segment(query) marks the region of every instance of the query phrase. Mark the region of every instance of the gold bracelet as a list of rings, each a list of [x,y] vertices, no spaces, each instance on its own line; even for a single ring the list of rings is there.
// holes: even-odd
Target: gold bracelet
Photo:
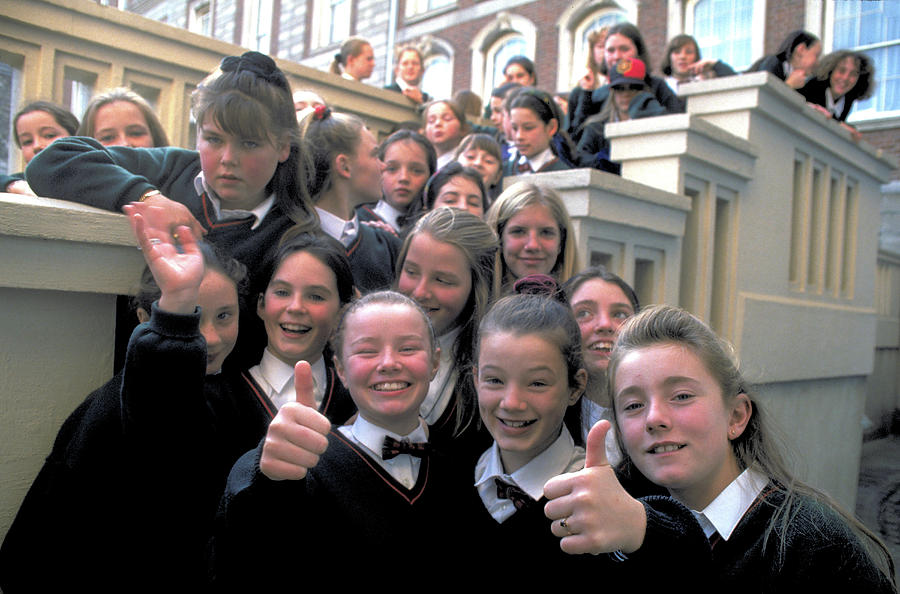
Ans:
[[[139,202],[145,202],[150,198],[154,196],[161,195],[161,192],[157,189],[153,189],[147,191],[140,196]]]

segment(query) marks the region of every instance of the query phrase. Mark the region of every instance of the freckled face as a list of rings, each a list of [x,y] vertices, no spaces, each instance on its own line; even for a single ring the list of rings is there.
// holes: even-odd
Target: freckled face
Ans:
[[[153,148],[153,139],[145,117],[138,107],[130,101],[113,101],[102,106],[95,112],[94,127],[94,138],[106,146],[126,146],[138,148]]]
[[[35,110],[20,116],[16,122],[16,134],[26,164],[30,162],[33,157],[56,139],[62,137],[68,137],[69,133],[64,128],[58,124],[53,116],[45,111]]]

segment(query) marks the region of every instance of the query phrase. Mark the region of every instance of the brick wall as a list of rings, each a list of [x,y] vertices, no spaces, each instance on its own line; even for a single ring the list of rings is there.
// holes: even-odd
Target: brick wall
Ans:
[[[766,2],[765,55],[776,53],[778,47],[790,32],[796,30],[804,28],[805,6],[805,0],[779,0]],[[754,60],[760,56],[755,56]]]

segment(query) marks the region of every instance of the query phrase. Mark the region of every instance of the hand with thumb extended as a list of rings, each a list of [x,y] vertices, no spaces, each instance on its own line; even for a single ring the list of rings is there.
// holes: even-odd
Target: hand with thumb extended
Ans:
[[[264,475],[273,480],[298,480],[305,477],[309,469],[315,466],[328,445],[327,436],[331,429],[331,424],[327,417],[317,411],[313,390],[312,372],[309,363],[300,360],[295,366],[295,379],[296,401],[284,404],[268,428],[260,461],[260,468]]]
[[[628,553],[636,551],[642,545],[646,529],[646,513],[642,504],[627,493],[619,482],[606,458],[605,437],[611,426],[607,420],[601,420],[592,427],[587,438],[585,466],[583,470],[554,477],[544,485],[544,494],[549,500],[545,507],[545,514],[551,521],[551,532],[562,539],[560,545],[563,551],[572,554],[590,553],[595,554],[612,552],[618,550]]]

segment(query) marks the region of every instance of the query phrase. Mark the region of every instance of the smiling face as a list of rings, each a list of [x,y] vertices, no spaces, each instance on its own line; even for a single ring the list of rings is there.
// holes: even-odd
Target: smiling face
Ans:
[[[617,61],[623,58],[639,58],[636,44],[628,37],[621,34],[617,33],[607,37],[605,48],[605,57],[607,68],[610,72]]]
[[[458,175],[449,179],[440,189],[436,197],[434,207],[451,207],[466,211],[480,218],[484,215],[484,199],[477,183],[462,175]]]
[[[558,129],[558,121],[553,117],[548,123],[544,123],[532,109],[517,107],[510,110],[510,126],[513,134],[512,138],[518,151],[530,159],[534,158],[550,147],[551,139]]]
[[[690,42],[686,42],[679,48],[672,51],[670,55],[670,59],[672,70],[672,74],[677,78],[686,78],[690,76],[688,67],[693,64],[699,59],[697,50],[695,45]]]
[[[395,76],[401,79],[408,84],[412,86],[417,86],[421,80],[423,70],[421,61],[417,52],[410,50],[404,50],[401,54],[396,67]]]
[[[434,146],[439,155],[450,151],[458,144],[461,137],[461,130],[462,124],[447,104],[442,102],[431,105],[426,115],[426,124],[425,135]]]
[[[471,167],[475,169],[481,174],[483,182],[486,188],[490,187],[499,182],[502,171],[501,163],[494,155],[482,149],[474,148],[469,148],[459,155],[457,160],[465,166]]]
[[[534,86],[534,77],[520,64],[513,63],[507,66],[504,72],[505,79],[507,83],[512,82],[518,83],[524,86]]]
[[[451,244],[434,239],[429,233],[422,232],[413,237],[403,264],[397,286],[398,291],[416,300],[429,315],[437,335],[441,335],[458,326],[460,322],[459,317],[468,302],[472,287],[471,273],[464,254],[459,248]]]
[[[832,72],[830,79],[830,88],[835,99],[844,95],[854,88],[859,78],[859,62],[854,58],[849,56],[840,61]]]
[[[406,435],[416,428],[419,421],[419,409],[428,392],[429,385],[437,370],[440,352],[430,344],[426,322],[421,313],[408,304],[373,303],[351,313],[344,322],[346,329],[341,353],[335,357],[335,368],[342,382],[348,389],[362,417],[379,426],[400,435]]]
[[[415,141],[407,139],[391,143],[386,150],[382,167],[382,191],[385,201],[398,210],[405,211],[417,196],[419,196],[429,178],[429,166],[424,148]]]
[[[69,133],[60,125],[50,113],[38,109],[21,115],[15,123],[16,135],[26,164],[30,162],[33,157],[56,139],[62,137],[68,137]]]
[[[200,330],[206,342],[207,358],[206,375],[218,373],[227,357],[235,346],[238,333],[239,308],[237,291],[234,281],[216,270],[208,270],[204,276],[199,289],[199,304],[201,313]]]
[[[138,148],[153,148],[153,139],[145,117],[137,105],[129,101],[113,101],[98,108],[94,118],[94,138],[106,146],[126,146]]]
[[[614,403],[617,422],[627,452],[638,469],[653,482],[667,488],[672,495],[693,509],[702,510],[742,471],[730,441],[742,434],[749,420],[752,406],[746,394],[735,395],[726,403],[721,388],[699,357],[688,346],[672,343],[660,343],[630,352],[621,359],[615,374]]]
[[[334,326],[340,306],[336,277],[331,269],[310,253],[301,251],[293,253],[282,260],[272,277],[264,293],[258,300],[257,312],[264,324],[268,340],[268,349],[280,360],[292,366],[302,359],[313,364],[320,357]]]
[[[211,114],[207,114],[199,130],[197,147],[206,184],[210,186],[221,201],[224,208],[250,210],[254,208],[266,198],[266,186],[272,178],[279,163],[285,161],[289,157],[290,148],[287,143],[280,143],[277,147],[269,137],[241,138],[223,131],[215,121]]]
[[[358,55],[347,57],[347,62],[345,70],[348,74],[358,81],[365,80],[371,76],[375,66],[375,61],[373,48],[369,44],[365,44]]]
[[[488,333],[480,339],[478,360],[475,373],[480,415],[488,430],[498,445],[505,472],[511,473],[520,468],[551,445],[560,434],[566,409],[577,401],[583,389],[586,373],[580,369],[577,376],[581,385],[569,386],[567,365],[559,347],[537,334],[519,334],[504,332]]]
[[[513,277],[517,279],[532,274],[550,274],[554,267],[562,247],[560,229],[547,206],[536,202],[523,208],[508,220],[501,234],[502,255],[506,265]]]
[[[571,304],[574,315],[581,332],[584,361],[587,369],[591,375],[605,374],[609,363],[609,356],[619,329],[624,322],[635,313],[632,305],[622,289],[614,283],[598,278],[593,278],[583,282],[572,295]]]

